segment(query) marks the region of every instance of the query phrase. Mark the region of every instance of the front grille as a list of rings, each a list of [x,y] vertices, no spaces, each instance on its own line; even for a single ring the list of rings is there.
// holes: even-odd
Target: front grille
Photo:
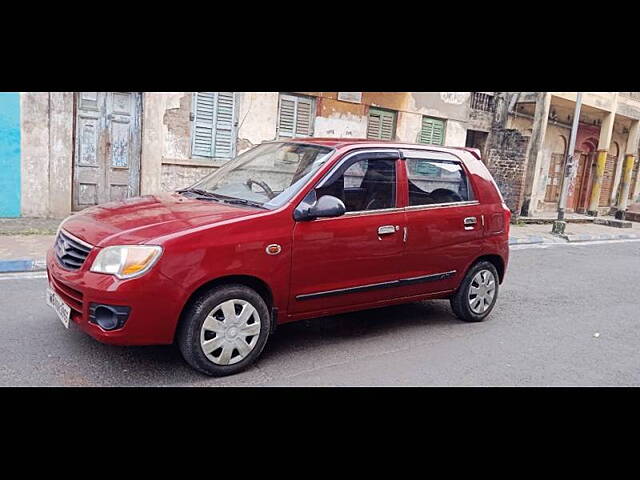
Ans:
[[[80,268],[86,259],[92,247],[91,247],[72,238],[61,230],[60,231],[56,239],[54,248],[57,261],[60,265],[69,270],[76,270]]]
[[[81,314],[83,307],[83,293],[66,284],[61,281],[56,279],[53,275],[49,275],[50,283],[55,291],[69,307]]]

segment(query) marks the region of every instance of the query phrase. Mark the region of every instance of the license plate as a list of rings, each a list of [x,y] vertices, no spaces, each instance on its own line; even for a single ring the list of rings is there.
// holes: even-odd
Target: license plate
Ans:
[[[69,328],[70,316],[70,307],[65,304],[62,300],[51,288],[47,288],[46,297],[46,301],[48,305],[52,307],[65,327],[65,328]]]

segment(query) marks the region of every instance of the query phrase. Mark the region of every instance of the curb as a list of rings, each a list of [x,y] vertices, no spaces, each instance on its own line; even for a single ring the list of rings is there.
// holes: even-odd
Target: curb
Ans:
[[[527,236],[525,237],[509,237],[509,245],[532,244],[545,243],[545,238],[541,236]]]
[[[640,239],[640,235],[636,234],[628,233],[630,234],[606,234],[592,235],[586,234],[570,235],[564,234],[560,236],[569,242],[594,241],[609,240],[636,239]]]
[[[46,270],[46,263],[44,259],[40,260],[28,259],[19,259],[17,260],[0,260],[0,273],[19,272],[25,272],[42,271]]]

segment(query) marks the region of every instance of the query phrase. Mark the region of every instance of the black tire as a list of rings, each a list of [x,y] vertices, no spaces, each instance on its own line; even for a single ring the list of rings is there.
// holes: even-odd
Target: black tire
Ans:
[[[485,261],[479,261],[470,268],[457,291],[450,299],[451,308],[456,316],[460,319],[466,322],[481,322],[491,313],[497,301],[499,290],[499,277],[496,268],[491,262]],[[495,292],[491,303],[485,311],[481,313],[477,313],[472,310],[469,299],[469,293],[473,279],[477,274],[483,270],[487,270],[492,273],[495,280]]]
[[[253,363],[259,356],[264,348],[270,334],[272,321],[269,309],[263,298],[254,290],[244,285],[238,284],[230,284],[214,288],[204,293],[192,301],[184,313],[176,335],[177,344],[186,362],[195,369],[210,376],[223,376],[235,374],[243,370]],[[260,331],[258,335],[258,339],[253,348],[241,361],[228,365],[219,365],[207,357],[201,345],[201,331],[205,320],[211,311],[217,306],[231,299],[239,299],[250,303],[256,310],[260,318]],[[235,355],[239,352],[234,350]]]

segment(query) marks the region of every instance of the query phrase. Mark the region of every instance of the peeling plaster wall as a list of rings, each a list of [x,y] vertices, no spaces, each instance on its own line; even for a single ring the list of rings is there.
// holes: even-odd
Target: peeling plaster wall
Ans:
[[[397,110],[396,139],[408,142],[417,142],[424,115],[446,120],[445,144],[452,146],[464,146],[466,141],[466,121],[468,113],[469,92],[362,92],[362,103],[337,101],[337,92],[296,92],[316,98],[316,114],[314,122],[314,137],[327,137],[366,138],[368,111],[371,106]],[[189,185],[224,164],[224,160],[196,158],[191,157],[191,129],[192,91],[156,94],[144,94],[163,98],[145,99],[145,119],[159,113],[149,113],[151,108],[161,112],[161,127],[158,132],[152,118],[145,124],[143,137],[148,136],[147,129],[156,130],[151,133],[161,145],[161,155],[160,182],[145,181],[145,177],[153,171],[153,161],[148,157],[158,154],[150,139],[143,148],[143,184],[162,190],[171,190]],[[237,153],[241,153],[265,141],[275,140],[276,134],[279,92],[237,92],[237,114],[238,128],[236,146]],[[148,193],[153,189],[148,187],[142,190]]]
[[[49,213],[49,101],[49,92],[35,93],[21,93],[21,150],[22,154],[21,177],[21,216],[46,217]]]
[[[422,126],[422,115],[414,113],[403,112],[399,112],[397,122],[397,127],[396,131],[398,140],[405,142],[417,143]]]
[[[241,153],[265,141],[274,140],[276,137],[276,127],[279,96],[278,92],[245,92],[239,94],[238,123],[237,148],[237,153]]]
[[[333,113],[328,117],[317,116],[315,120],[314,129],[314,136],[319,137],[343,137],[362,138],[366,137],[367,125],[367,116],[358,116],[348,112],[346,113]]]
[[[182,165],[164,164],[162,170],[162,175],[160,185],[160,189],[163,191],[174,191],[191,185],[216,169],[216,167],[187,166]]]
[[[177,93],[165,93],[165,111],[163,117],[163,158],[182,160],[190,159],[191,143],[191,123],[190,118],[192,99],[192,93],[188,92],[181,92]]]
[[[467,129],[464,123],[453,120],[449,120],[446,122],[445,145],[447,146],[464,147],[466,143],[466,133]]]
[[[191,157],[191,135],[192,123],[191,119],[193,92],[172,92],[174,93],[151,94],[159,97],[152,101],[154,110],[160,111],[149,116],[161,114],[161,128],[155,133],[161,146],[161,164],[156,190],[169,191],[188,186],[224,164],[226,160]],[[237,116],[238,128],[236,144],[236,152],[239,154],[265,141],[275,140],[276,136],[277,113],[279,96],[278,92],[237,92]],[[148,150],[155,147],[147,144]],[[147,194],[152,190],[147,189]]]

